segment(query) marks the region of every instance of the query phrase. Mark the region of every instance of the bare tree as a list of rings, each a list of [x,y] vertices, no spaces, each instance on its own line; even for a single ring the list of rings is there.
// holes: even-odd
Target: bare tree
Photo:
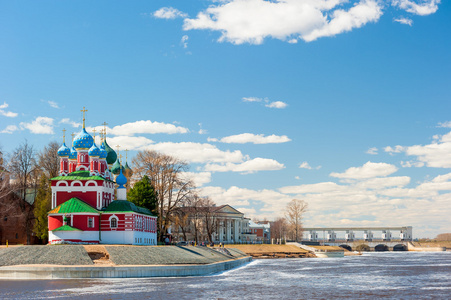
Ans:
[[[201,214],[203,221],[206,236],[207,236],[209,242],[212,243],[213,241],[213,235],[217,230],[218,225],[217,210],[215,204],[209,197],[204,197],[206,198],[201,198],[200,202],[201,208]]]
[[[52,141],[46,146],[44,148],[38,155],[38,164],[41,170],[43,171],[47,178],[52,178],[58,176],[59,172],[59,164],[60,160],[58,154],[59,145],[56,141]]]
[[[27,244],[30,244],[31,231],[33,223],[34,217],[32,208],[34,200],[33,194],[31,195],[28,194],[30,189],[35,189],[36,191],[38,174],[36,166],[35,153],[33,147],[26,141],[15,149],[11,156],[9,163],[9,169],[11,176],[13,179],[13,188],[18,197],[18,205],[25,219],[25,227],[27,238]]]
[[[286,211],[286,217],[289,224],[291,225],[294,232],[294,238],[297,243],[301,237],[302,239],[302,218],[303,214],[307,211],[308,205],[305,201],[297,199],[293,199],[292,201],[287,204]]]
[[[286,219],[282,217],[281,217],[272,222],[271,225],[271,238],[280,241],[280,242],[285,241],[287,235],[288,229],[288,225]]]
[[[162,154],[155,151],[145,150],[138,153],[133,160],[135,168],[134,173],[140,176],[147,175],[151,180],[157,193],[158,199],[158,211],[159,209],[158,221],[159,239],[162,240],[164,235],[166,235],[169,227],[172,221],[172,212],[185,201],[186,201],[191,193],[194,186],[192,182],[188,180],[183,180],[181,174],[189,169],[187,163],[171,156]]]

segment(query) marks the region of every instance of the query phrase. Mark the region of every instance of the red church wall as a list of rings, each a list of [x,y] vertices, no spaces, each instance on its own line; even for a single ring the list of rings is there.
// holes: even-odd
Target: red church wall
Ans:
[[[97,193],[96,191],[88,192],[83,192],[79,191],[68,193],[70,192],[62,191],[58,191],[56,195],[57,199],[57,202],[56,206],[60,205],[70,199],[76,197],[95,208],[96,208],[97,204]]]
[[[63,226],[63,216],[49,216],[48,219],[48,225],[49,231],[51,231],[62,226]]]
[[[98,231],[99,229],[99,216],[91,215],[81,215],[73,214],[72,217],[73,227],[85,231]],[[88,218],[94,218],[93,227],[88,227]]]

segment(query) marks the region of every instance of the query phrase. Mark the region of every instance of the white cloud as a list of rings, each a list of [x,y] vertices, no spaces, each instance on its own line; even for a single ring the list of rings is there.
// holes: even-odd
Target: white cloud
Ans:
[[[266,107],[271,108],[275,108],[282,109],[287,107],[287,104],[281,101],[274,101],[276,102],[272,102],[265,105]]]
[[[447,128],[451,128],[451,121],[446,121],[448,122],[442,122],[438,124],[438,127]]]
[[[142,148],[154,143],[153,141],[144,137],[124,136],[115,136],[107,139],[108,144],[112,147],[118,145],[124,150],[126,149],[131,150],[138,150],[142,149]],[[100,142],[100,138],[96,138],[96,142]]]
[[[385,163],[377,163],[367,162],[361,167],[352,167],[348,169],[343,173],[336,173],[334,172],[329,175],[337,178],[348,179],[363,179],[376,177],[383,176],[387,176],[397,171],[397,167],[393,165]]]
[[[442,1],[438,0],[428,0],[420,1],[420,4],[417,3],[413,1],[405,0],[393,0],[392,2],[394,6],[398,6],[399,8],[404,10],[410,13],[423,16],[435,13],[438,9],[438,4]]]
[[[60,108],[57,102],[48,100],[40,100],[43,102],[47,103],[50,107],[58,109]]]
[[[262,102],[263,100],[263,99],[255,97],[243,97],[242,100],[244,102]]]
[[[155,18],[164,19],[168,19],[183,18],[187,17],[187,14],[180,11],[174,8],[170,7],[164,7],[154,12],[153,15]]]
[[[261,44],[267,36],[292,43],[299,37],[308,42],[324,36],[331,36],[360,27],[369,22],[377,21],[382,14],[382,6],[379,1],[363,0],[356,4],[348,10],[340,9],[333,9],[348,1],[342,0],[286,0],[276,1],[254,0],[232,0],[221,2],[217,5],[212,5],[204,11],[199,12],[196,18],[184,20],[184,30],[205,29],[220,31],[222,35],[218,41],[226,41],[236,44],[248,43],[253,44]]]
[[[209,142],[218,142],[218,139],[216,138],[212,138],[208,137],[207,140]]]
[[[185,36],[182,36],[180,44],[181,43],[183,47],[184,48],[186,48],[184,49],[188,48],[188,39],[189,39],[188,35],[183,35]]]
[[[244,162],[236,164],[232,163],[218,164],[208,164],[204,167],[206,171],[217,172],[228,172],[230,171],[235,172],[239,172],[245,174],[254,173],[258,171],[279,170],[285,168],[285,166],[277,161],[272,159],[260,158],[253,158],[255,159],[248,160]]]
[[[242,162],[246,157],[239,151],[222,151],[213,145],[205,143],[183,142],[179,143],[169,142],[162,142],[164,143],[159,143],[145,147],[146,149],[158,151],[193,163],[205,163],[210,162],[221,163],[230,162],[235,163]]]
[[[451,168],[451,132],[443,136],[439,140],[427,145],[417,145],[406,147],[405,150],[406,155],[411,156],[416,156],[418,161],[425,164],[429,167],[444,168]]]
[[[333,11],[331,20],[322,26],[311,31],[310,33],[303,35],[303,39],[308,42],[313,41],[321,37],[334,36],[341,33],[349,31],[355,28],[359,28],[366,24],[366,23],[378,21],[382,13],[382,5],[379,1],[367,0],[362,0],[347,11],[340,9]]]
[[[6,109],[9,105],[5,102],[1,105],[0,106],[0,115],[2,115],[8,117],[17,117],[18,115],[18,113],[15,113],[10,111],[6,111],[3,109]]]
[[[310,42],[322,37],[334,36],[363,26],[371,22],[377,22],[383,14],[384,7],[393,6],[417,15],[429,15],[437,11],[440,0],[425,0],[421,1],[399,0],[303,0],[225,0],[216,2],[204,10],[199,12],[195,18],[184,18],[183,30],[209,30],[221,32],[218,42],[229,42],[235,44],[262,44],[266,38],[274,38],[294,44],[300,39]],[[181,14],[169,11],[173,8],[162,8],[161,15],[167,15],[167,18],[174,18]],[[396,18],[396,22],[411,25],[412,20],[405,18]]]
[[[19,128],[15,125],[8,125],[5,129],[0,132],[0,133],[4,133],[11,134],[15,131],[19,130]]]
[[[184,172],[180,174],[182,175],[181,176],[186,179],[191,180],[195,183],[196,187],[200,187],[203,186],[203,185],[211,182],[211,173],[209,172]]]
[[[107,127],[107,133],[110,134],[120,136],[131,136],[135,134],[158,134],[162,133],[167,134],[181,134],[188,133],[189,129],[171,124],[147,120],[142,120],[138,121],[122,124],[124,125],[119,125],[112,128]],[[98,131],[104,128],[102,126],[98,126],[94,127],[88,127],[87,129],[91,130],[94,128]]]
[[[198,132],[198,134],[207,134],[208,132],[208,131],[203,129],[202,127],[202,123],[198,123],[198,124],[200,128]],[[209,141],[209,138],[206,139]]]
[[[408,18],[402,17],[398,18],[394,18],[393,21],[403,24],[407,25],[412,26],[413,22],[413,20]]]
[[[265,136],[262,134],[258,134],[244,133],[242,134],[234,135],[226,137],[220,139],[220,142],[225,143],[235,143],[242,144],[247,143],[260,144],[283,143],[291,141],[288,137],[284,135],[282,136],[273,135]]]
[[[378,149],[375,147],[371,147],[373,148],[369,148],[366,152],[367,154],[376,155],[378,154]]]
[[[64,118],[58,123],[67,124],[68,124],[75,128],[81,127],[82,124],[71,120],[68,118]]]
[[[396,148],[393,148],[390,146],[385,147],[384,150],[386,152],[391,154],[394,153],[400,153],[404,151],[405,151],[405,147],[398,145],[396,146],[394,147]]]
[[[308,162],[302,162],[299,166],[299,168],[311,170],[314,169],[318,170],[322,167],[320,166],[318,166],[314,168],[311,166],[310,166]]]
[[[21,122],[20,125],[23,128],[28,129],[31,133],[38,134],[52,134],[54,133],[53,128],[53,123],[54,119],[47,117],[40,117],[40,116],[30,123]]]

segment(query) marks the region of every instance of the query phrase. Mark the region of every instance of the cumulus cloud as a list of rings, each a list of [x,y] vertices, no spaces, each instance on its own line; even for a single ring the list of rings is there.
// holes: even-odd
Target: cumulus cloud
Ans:
[[[115,146],[118,145],[123,149],[134,150],[139,150],[149,145],[154,143],[153,141],[147,138],[140,136],[142,137],[126,136],[116,136],[108,138],[108,143]],[[100,138],[98,138],[97,141],[100,142]]]
[[[390,164],[384,163],[379,163],[367,162],[361,167],[352,167],[348,169],[343,173],[336,173],[334,172],[330,174],[330,176],[343,179],[363,179],[383,176],[387,176],[397,171],[399,169],[395,166]]]
[[[447,128],[451,128],[451,121],[446,121],[448,122],[442,122],[438,124],[438,127]]]
[[[184,172],[180,174],[182,178],[189,180],[191,180],[195,183],[196,187],[200,187],[206,184],[211,182],[211,173],[209,172]]]
[[[65,118],[61,119],[59,123],[64,124],[68,124],[75,128],[81,127],[82,124],[71,120],[68,118]]]
[[[438,0],[428,0],[420,1],[420,3],[414,2],[416,1],[404,0],[393,0],[392,2],[394,6],[396,6],[410,13],[423,16],[435,13],[438,9],[438,4],[442,1]]]
[[[308,162],[302,162],[299,166],[299,168],[304,169],[312,170],[313,169],[317,169],[317,170],[321,168],[321,166],[318,166],[314,168],[311,166],[310,166]]]
[[[378,149],[375,147],[371,147],[373,148],[369,148],[366,152],[368,154],[373,155],[377,155],[378,153]]]
[[[189,129],[171,124],[147,120],[138,121],[122,124],[124,125],[119,125],[112,128],[107,127],[107,133],[110,134],[120,136],[132,136],[136,134],[158,134],[162,133],[167,134],[181,134],[188,133]],[[88,127],[89,131],[94,128],[98,131],[103,129],[103,126],[98,126],[94,127]]]
[[[187,17],[187,14],[180,11],[172,7],[164,7],[154,12],[153,15],[155,18],[164,19],[168,19],[183,18]]]
[[[178,143],[170,142],[162,142],[145,147],[146,149],[158,151],[193,163],[208,163],[206,162],[223,163],[228,162],[237,163],[242,162],[246,157],[239,150],[231,151],[230,150],[222,151],[213,145],[205,143],[183,142]]]
[[[259,171],[278,170],[285,168],[285,166],[277,161],[272,159],[260,158],[253,158],[255,159],[248,160],[244,162],[236,164],[232,163],[218,164],[208,164],[204,167],[206,171],[217,172],[239,172],[245,174],[254,173]]]
[[[53,128],[53,123],[54,119],[53,118],[45,117],[40,117],[40,116],[30,123],[22,122],[20,124],[21,127],[27,129],[32,133],[37,134],[52,134],[54,133]]]
[[[407,25],[412,26],[413,22],[413,20],[408,18],[402,17],[398,18],[394,18],[393,21],[403,24]]]
[[[15,125],[8,125],[5,129],[0,132],[3,133],[11,134],[15,131],[19,130],[19,128]]]
[[[308,42],[313,41],[321,37],[334,36],[341,33],[349,31],[355,28],[359,28],[368,23],[378,21],[382,13],[382,4],[378,1],[366,0],[362,0],[347,11],[342,9],[337,9],[332,13],[331,20],[322,26],[311,31],[303,36],[303,39]]]
[[[220,32],[219,42],[229,42],[235,44],[262,44],[266,38],[272,38],[295,44],[300,40],[310,42],[322,37],[334,36],[363,26],[369,23],[378,21],[382,15],[384,7],[392,6],[410,13],[418,15],[428,15],[437,11],[440,0],[411,1],[407,0],[315,0],[221,0],[214,3],[207,8],[199,12],[196,17],[190,18],[185,14],[171,7],[164,7],[154,13],[157,18],[173,19],[179,17],[184,18],[183,30],[210,30]],[[406,18],[399,18],[394,21],[410,25],[411,20]]]
[[[276,102],[272,102],[265,105],[266,107],[271,108],[275,108],[282,109],[287,107],[287,104],[281,101],[274,101]]]
[[[396,153],[400,153],[404,151],[406,149],[402,146],[398,145],[394,147],[394,148],[390,146],[385,147],[384,150],[386,152],[391,154]]]
[[[18,113],[16,113],[9,111],[5,111],[6,107],[7,109],[9,105],[5,102],[1,105],[0,106],[0,115],[2,115],[8,117],[17,117],[18,115]]]
[[[185,36],[182,36],[180,43],[182,44],[183,48],[186,48],[184,49],[188,48],[188,39],[189,39],[188,35],[183,35]]]
[[[286,135],[281,136],[273,135],[265,136],[262,134],[258,134],[244,133],[242,134],[234,135],[222,138],[222,139],[218,140],[223,143],[234,143],[243,144],[245,143],[262,144],[283,143],[291,141]]]

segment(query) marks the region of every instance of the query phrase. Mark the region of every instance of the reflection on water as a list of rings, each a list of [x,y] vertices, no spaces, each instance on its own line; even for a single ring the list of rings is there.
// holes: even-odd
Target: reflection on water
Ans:
[[[80,279],[68,280],[0,281],[0,298],[21,299],[67,298],[100,299],[190,299],[198,298],[211,299],[295,299],[349,298],[368,299],[382,298],[405,299],[448,299],[451,294],[451,252],[432,253],[386,252],[384,253],[370,253],[359,256],[324,259],[291,259],[255,260],[243,267],[218,274],[202,277],[168,278],[99,279],[91,280]]]

